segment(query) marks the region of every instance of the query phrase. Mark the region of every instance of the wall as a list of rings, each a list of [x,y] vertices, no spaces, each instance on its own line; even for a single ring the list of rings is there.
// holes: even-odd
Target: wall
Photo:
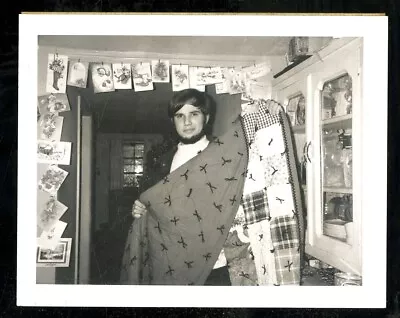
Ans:
[[[145,143],[144,156],[144,163],[146,166],[146,154],[153,144],[159,143],[163,140],[162,135],[156,134],[111,134],[98,133],[96,141],[96,167],[95,196],[96,200],[95,207],[94,230],[99,230],[102,223],[107,223],[109,219],[109,191],[111,187],[111,166],[120,160],[121,157],[112,158],[112,153],[110,150],[112,141],[116,141],[131,140]],[[120,187],[122,189],[122,183]],[[118,187],[116,184],[114,187]]]

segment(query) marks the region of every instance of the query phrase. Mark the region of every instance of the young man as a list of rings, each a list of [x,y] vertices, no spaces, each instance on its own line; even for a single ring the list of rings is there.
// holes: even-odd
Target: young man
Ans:
[[[176,149],[164,155],[160,167],[160,171],[151,171],[151,183],[155,184],[169,173],[175,170],[197,155],[207,147],[209,143],[207,135],[211,133],[212,124],[215,113],[215,107],[210,97],[205,93],[200,92],[195,89],[187,89],[179,92],[174,95],[169,104],[168,111],[168,115],[171,119],[178,136],[179,142]],[[231,285],[226,259],[223,250],[222,250],[205,284],[206,285]],[[132,206],[132,217],[139,218],[147,212],[145,205],[137,199]]]

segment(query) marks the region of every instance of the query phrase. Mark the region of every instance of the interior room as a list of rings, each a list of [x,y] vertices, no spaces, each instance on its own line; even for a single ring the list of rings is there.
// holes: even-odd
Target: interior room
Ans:
[[[251,95],[244,98],[242,93],[220,93],[217,84],[208,84],[201,88],[189,82],[191,88],[204,89],[215,101],[217,108],[212,134],[219,137],[226,132],[230,123],[244,111],[244,104],[254,100],[273,100],[281,105],[291,125],[292,143],[296,160],[299,191],[305,223],[304,236],[304,256],[301,267],[301,285],[361,284],[361,225],[360,203],[353,200],[353,194],[360,190],[360,184],[354,176],[360,170],[351,162],[359,160],[361,102],[362,38],[304,37],[235,37],[181,36],[43,36],[38,37],[38,124],[44,113],[39,112],[41,98],[62,90],[62,84],[71,109],[58,113],[63,117],[60,141],[71,142],[69,163],[59,166],[69,173],[57,192],[57,200],[67,207],[58,220],[66,223],[60,238],[71,238],[67,263],[62,265],[42,260],[37,269],[37,284],[118,284],[125,243],[132,220],[132,204],[139,197],[143,180],[162,152],[174,144],[174,128],[167,114],[168,102],[175,93],[173,83],[153,81],[152,89],[142,90],[134,85],[127,89],[108,88],[97,83],[91,69],[112,64],[116,78],[115,65],[138,65],[168,61],[167,71],[172,73],[172,67],[186,65],[195,68],[218,68],[232,69],[238,72],[250,67],[264,68],[262,75],[254,78]],[[47,67],[59,57],[67,59],[64,82],[62,78],[54,85],[56,71]],[[86,65],[85,84],[70,84],[72,68],[79,64]],[[38,180],[47,168],[47,164],[38,162]],[[43,229],[38,225],[38,240],[43,236]],[[43,191],[37,190],[39,199]]]

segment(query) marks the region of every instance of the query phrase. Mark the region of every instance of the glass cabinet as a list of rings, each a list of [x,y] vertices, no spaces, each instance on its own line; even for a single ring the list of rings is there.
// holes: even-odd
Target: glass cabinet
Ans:
[[[291,122],[295,145],[299,178],[306,210],[306,253],[340,270],[361,275],[362,270],[361,251],[362,224],[360,172],[360,152],[362,134],[361,129],[362,108],[361,93],[362,39],[356,38],[333,39],[328,45],[309,59],[274,80],[273,87],[273,98],[284,105],[289,121]]]

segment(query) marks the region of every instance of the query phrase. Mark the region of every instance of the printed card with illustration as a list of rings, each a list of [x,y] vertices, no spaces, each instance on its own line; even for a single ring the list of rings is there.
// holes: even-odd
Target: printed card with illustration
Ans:
[[[241,94],[246,91],[246,74],[243,72],[234,69],[230,69],[228,73],[228,84],[229,94],[233,95],[234,94]]]
[[[229,93],[229,85],[228,76],[230,68],[226,68],[224,66],[221,70],[222,82],[220,83],[216,83],[215,86],[216,94],[220,94]]]
[[[112,65],[113,73],[114,85],[115,89],[132,89],[132,81],[131,66],[130,64],[122,63],[113,63]]]
[[[266,75],[271,71],[271,67],[265,62],[257,64],[243,68],[242,71],[246,73],[246,77],[249,79],[256,79],[262,77]]]
[[[50,165],[41,176],[38,185],[39,190],[42,190],[47,192],[53,195],[55,195],[68,175],[68,172],[54,165]]]
[[[37,162],[40,163],[56,164],[63,165],[69,165],[71,156],[71,142],[63,142],[59,141],[55,142],[46,140],[37,140]]]
[[[36,267],[69,267],[70,263],[70,259],[72,238],[63,238],[59,239],[55,247],[51,249],[47,248],[42,248],[40,245],[40,238],[37,238],[37,254]]]
[[[67,227],[67,223],[62,221],[58,220],[52,228],[48,231],[43,231],[40,237],[39,238],[38,243],[41,248],[52,249],[54,249],[57,245],[66,227]]]
[[[56,113],[47,113],[40,116],[37,125],[37,140],[43,140],[60,141],[62,132],[63,122],[64,117],[60,116]]]
[[[52,94],[43,95],[38,97],[38,105],[39,113],[42,115],[48,113],[57,113],[66,111],[70,111],[70,106],[67,95],[63,93],[50,93]]]
[[[209,85],[218,83],[222,83],[222,75],[221,68],[219,67],[197,67],[196,70],[196,85]]]
[[[189,87],[192,88],[199,90],[197,91],[205,92],[205,85],[197,85],[197,67],[189,67]]]
[[[189,66],[187,65],[172,65],[171,67],[172,79],[172,90],[174,91],[178,91],[189,88]]]
[[[151,63],[152,75],[152,79],[154,83],[166,83],[170,82],[170,78],[169,67],[170,64],[168,60],[152,60]]]
[[[54,227],[57,222],[63,215],[67,210],[69,208],[59,201],[53,196],[46,192],[42,191],[38,192],[37,201],[37,225],[45,231],[48,231]]]
[[[65,93],[66,91],[67,76],[68,68],[67,70],[68,64],[68,56],[55,54],[48,54],[47,76],[46,83],[46,92],[51,93]]]
[[[115,90],[114,85],[113,78],[112,67],[110,63],[94,63],[92,64],[91,65],[91,72],[94,89],[94,93],[110,92]]]
[[[143,63],[141,62],[136,64],[132,64],[132,71],[134,90],[138,92],[141,91],[149,91],[154,89],[151,72],[150,65],[150,63]]]
[[[67,85],[82,88],[86,88],[87,86],[87,80],[88,76],[89,64],[88,62],[82,62],[79,60],[71,60],[69,64],[69,68]]]

